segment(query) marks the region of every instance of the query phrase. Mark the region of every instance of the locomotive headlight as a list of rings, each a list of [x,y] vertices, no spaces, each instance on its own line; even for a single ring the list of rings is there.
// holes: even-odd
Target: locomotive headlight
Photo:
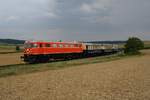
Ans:
[[[26,49],[26,53],[30,53],[30,49]]]

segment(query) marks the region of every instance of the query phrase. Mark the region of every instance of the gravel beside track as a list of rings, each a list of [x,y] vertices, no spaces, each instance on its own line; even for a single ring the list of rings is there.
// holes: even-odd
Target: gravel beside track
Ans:
[[[143,56],[137,56],[129,58],[129,57],[124,59],[108,62],[93,64],[79,66],[61,69],[59,70],[51,70],[43,72],[39,72],[23,75],[6,77],[0,78],[0,100],[150,100],[150,50],[144,51],[145,55]]]

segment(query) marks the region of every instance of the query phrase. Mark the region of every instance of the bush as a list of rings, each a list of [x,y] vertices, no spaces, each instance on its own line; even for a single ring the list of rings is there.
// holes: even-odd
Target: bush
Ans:
[[[132,37],[128,39],[125,45],[125,53],[128,54],[136,54],[141,53],[138,51],[144,48],[144,44],[139,38],[135,37]]]
[[[20,49],[20,47],[18,46],[16,46],[16,51],[19,51]]]

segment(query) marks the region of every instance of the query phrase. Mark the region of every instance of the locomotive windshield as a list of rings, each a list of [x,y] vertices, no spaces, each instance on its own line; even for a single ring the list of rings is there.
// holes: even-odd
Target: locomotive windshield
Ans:
[[[24,46],[24,48],[36,48],[38,45],[35,43],[25,43]]]

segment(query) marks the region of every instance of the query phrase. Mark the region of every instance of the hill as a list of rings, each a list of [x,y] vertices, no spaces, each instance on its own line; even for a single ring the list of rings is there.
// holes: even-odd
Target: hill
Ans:
[[[12,39],[0,39],[0,44],[22,44],[26,41],[22,40]]]

